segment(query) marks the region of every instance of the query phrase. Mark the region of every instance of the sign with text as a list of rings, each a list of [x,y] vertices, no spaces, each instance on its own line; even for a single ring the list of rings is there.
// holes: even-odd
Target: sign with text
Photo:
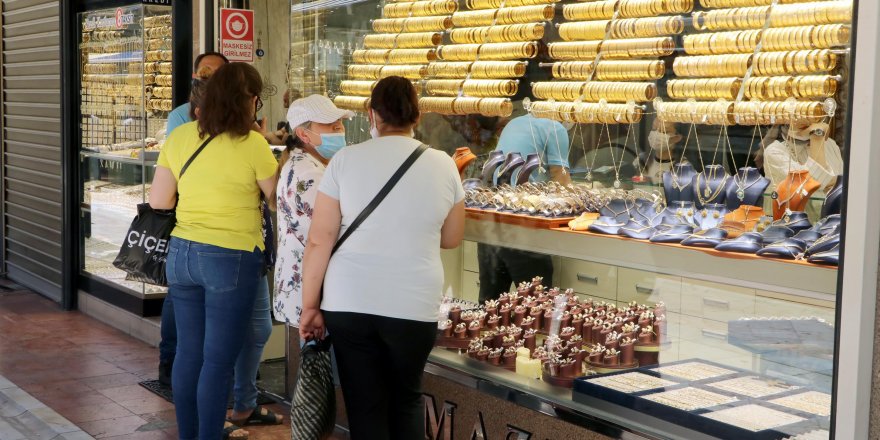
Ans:
[[[224,55],[232,62],[254,62],[254,14],[252,10],[220,8],[220,51]]]

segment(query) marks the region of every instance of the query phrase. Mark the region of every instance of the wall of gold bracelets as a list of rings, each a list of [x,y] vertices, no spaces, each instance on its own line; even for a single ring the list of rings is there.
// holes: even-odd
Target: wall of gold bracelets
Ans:
[[[83,271],[108,283],[122,288],[139,296],[160,295],[165,289],[125,279],[125,274],[111,265],[125,236],[130,220],[136,213],[136,205],[146,200],[155,162],[164,140],[168,115],[172,109],[172,19],[170,6],[135,4],[79,13],[78,22],[79,36],[80,144],[79,157],[82,182],[82,203],[80,208]]]
[[[423,118],[415,137],[454,156],[465,184],[468,221],[464,248],[444,255],[447,280],[432,365],[481,379],[557,407],[653,437],[826,439],[830,436],[841,228],[847,218],[841,204],[845,192],[854,5],[850,0],[428,0],[411,2],[369,2],[322,10],[294,0],[291,5],[292,85],[330,96],[338,106],[360,112],[347,125],[349,143],[367,139],[369,126],[364,115],[374,83],[393,74],[411,79],[419,92]]]

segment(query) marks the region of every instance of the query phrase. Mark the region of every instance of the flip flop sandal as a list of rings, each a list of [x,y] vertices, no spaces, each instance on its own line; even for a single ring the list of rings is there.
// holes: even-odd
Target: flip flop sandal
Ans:
[[[267,408],[258,405],[246,419],[242,420],[233,420],[232,422],[242,426],[250,426],[277,425],[283,423],[283,417],[279,422],[279,418],[277,414]]]
[[[225,440],[248,440],[250,434],[245,431],[239,426],[231,422],[227,421],[224,427],[222,439]],[[245,433],[242,435],[232,435],[238,431],[241,431]]]

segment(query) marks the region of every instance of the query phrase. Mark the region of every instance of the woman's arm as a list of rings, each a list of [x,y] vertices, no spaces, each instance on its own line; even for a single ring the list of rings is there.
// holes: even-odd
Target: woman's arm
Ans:
[[[162,166],[156,166],[155,172],[150,191],[149,200],[150,206],[154,209],[166,210],[175,208],[177,200],[177,181],[170,169]]]
[[[323,339],[325,332],[323,318],[320,311],[321,295],[321,290],[333,247],[338,239],[342,216],[339,201],[319,191],[316,199],[314,211],[303,260],[303,281],[302,285],[303,303],[299,332],[302,339]]]
[[[465,214],[464,201],[455,204],[448,214],[441,229],[441,240],[440,247],[443,249],[452,249],[459,246],[463,238],[464,234]]]
[[[262,180],[257,181],[259,187],[267,200],[270,200],[274,198],[276,189],[277,181],[277,176],[273,175],[272,177]]]

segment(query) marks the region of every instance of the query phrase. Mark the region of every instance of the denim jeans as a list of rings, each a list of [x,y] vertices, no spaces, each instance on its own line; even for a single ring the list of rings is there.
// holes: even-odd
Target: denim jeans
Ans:
[[[238,412],[244,412],[252,410],[257,406],[258,389],[256,383],[257,374],[264,348],[271,334],[272,328],[270,291],[267,277],[263,276],[258,283],[251,321],[246,337],[244,346],[239,354],[235,365],[233,394],[234,398],[234,410]]]
[[[225,418],[229,384],[235,363],[247,337],[262,267],[263,255],[258,249],[250,252],[228,249],[174,237],[170,242],[166,271],[175,315],[178,341],[172,377],[176,415],[180,440],[215,440],[221,438]]]
[[[160,331],[161,339],[159,343],[159,357],[160,363],[173,363],[176,354],[177,342],[177,335],[175,318],[174,314],[173,301],[170,294],[164,298],[161,314]]]

